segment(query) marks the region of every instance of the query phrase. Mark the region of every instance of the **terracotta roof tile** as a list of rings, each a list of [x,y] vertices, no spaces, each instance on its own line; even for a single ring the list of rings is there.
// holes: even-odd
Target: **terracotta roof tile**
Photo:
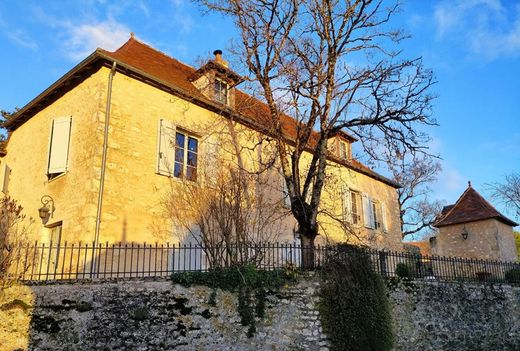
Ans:
[[[454,205],[446,206],[438,219],[434,224],[435,227],[440,227],[449,225],[466,223],[480,220],[491,219],[495,219],[508,225],[514,226],[518,225],[514,221],[510,220],[498,211],[474,189],[469,185],[468,187]]]

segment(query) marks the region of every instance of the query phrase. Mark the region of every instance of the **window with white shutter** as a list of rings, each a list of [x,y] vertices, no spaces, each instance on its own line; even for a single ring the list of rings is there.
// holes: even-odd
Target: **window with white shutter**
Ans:
[[[372,202],[370,198],[367,194],[363,194],[362,196],[364,225],[368,228],[374,229],[374,219]]]
[[[4,163],[1,168],[1,175],[2,179],[1,180],[2,192],[5,194],[9,193],[8,192],[8,187],[11,170],[9,166],[8,168],[8,165]]]
[[[161,119],[159,126],[158,154],[157,159],[157,172],[160,174],[193,181],[197,181],[198,161],[198,139],[183,131],[178,130],[171,121]]]
[[[48,166],[47,170],[48,178],[51,179],[67,171],[67,167],[70,141],[71,123],[71,117],[66,117],[62,118],[58,118],[53,120],[52,124],[49,151]]]
[[[285,178],[284,178],[282,174],[281,179],[282,195],[283,199],[283,203],[284,207],[290,208],[291,206],[291,200],[290,198],[288,189]]]
[[[385,204],[382,201],[380,204],[381,214],[381,216],[382,228],[385,233],[388,231],[387,226],[386,208]]]
[[[159,122],[159,136],[158,145],[157,168],[157,172],[164,175],[171,176],[173,171],[175,136],[175,127],[173,122],[167,120],[161,119]]]
[[[218,181],[220,161],[219,158],[219,151],[220,147],[219,142],[217,138],[211,137],[204,142],[204,162],[205,180],[206,184],[212,187],[217,186],[217,181]]]
[[[349,188],[348,187],[344,187],[343,196],[343,217],[345,222],[348,223],[352,223],[352,201],[351,192]]]

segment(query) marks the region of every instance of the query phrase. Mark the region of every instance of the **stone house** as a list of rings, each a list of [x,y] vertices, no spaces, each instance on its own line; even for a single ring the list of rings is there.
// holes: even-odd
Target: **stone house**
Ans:
[[[213,156],[222,154],[220,138],[229,139],[233,133],[232,145],[240,145],[240,154],[255,149],[247,155],[252,166],[263,151],[256,152],[255,146],[266,134],[266,105],[236,88],[243,79],[228,67],[220,51],[215,51],[215,57],[198,69],[179,62],[132,37],[115,52],[98,49],[18,111],[5,124],[9,134],[1,155],[2,191],[20,202],[28,216],[37,218],[32,227],[34,238],[41,242],[154,242],[158,240],[176,241],[177,229],[163,212],[163,200],[171,187],[182,187],[189,181],[205,186],[202,163],[226,167]],[[364,238],[371,246],[392,249],[401,249],[401,238],[396,183],[378,174],[352,157],[351,144],[357,140],[343,131],[331,138],[330,174],[335,180],[327,183],[322,205],[347,223],[358,238]],[[338,221],[321,216],[321,240],[345,241],[345,233]],[[280,211],[287,213],[282,179],[278,171],[270,171],[272,190],[280,205]],[[294,240],[295,221],[288,214],[283,220],[278,240]],[[283,122],[285,137],[289,143],[295,135],[296,121],[285,115]],[[40,209],[45,210],[43,223],[38,217]],[[157,227],[166,236],[156,236]],[[307,163],[312,155],[307,153],[304,158]]]
[[[455,204],[444,207],[441,214],[434,225],[439,231],[436,237],[430,239],[430,250],[432,254],[444,256],[454,256],[478,259],[483,259],[507,261],[514,261],[518,260],[512,228],[518,224],[506,217],[498,211],[487,201],[468,182],[468,187],[460,197]]]

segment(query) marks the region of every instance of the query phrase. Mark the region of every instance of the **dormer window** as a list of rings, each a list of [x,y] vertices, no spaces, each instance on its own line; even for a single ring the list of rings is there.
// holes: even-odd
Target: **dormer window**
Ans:
[[[215,79],[214,88],[214,99],[219,102],[223,104],[228,104],[228,85],[223,81],[219,79]]]
[[[339,143],[339,154],[340,158],[344,160],[348,160],[350,158],[349,145],[347,142],[341,141]]]
[[[209,61],[190,76],[189,79],[198,90],[208,99],[222,104],[229,108],[234,108],[235,100],[235,87],[243,81],[243,78],[229,68],[227,63],[222,57],[222,50],[214,50],[215,59]]]

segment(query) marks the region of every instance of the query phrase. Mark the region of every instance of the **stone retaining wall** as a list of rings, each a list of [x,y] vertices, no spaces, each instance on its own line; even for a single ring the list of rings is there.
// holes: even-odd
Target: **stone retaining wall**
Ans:
[[[438,350],[477,351],[520,350],[520,287],[454,283],[416,282],[401,282],[397,284],[389,284],[390,300],[393,310],[394,328],[397,340],[398,350]]]
[[[248,327],[242,326],[237,311],[237,295],[217,289],[216,306],[208,305],[211,289],[199,286],[188,288],[173,284],[169,281],[132,281],[96,284],[44,285],[31,287],[36,298],[27,343],[31,349],[39,350],[238,350],[328,350],[327,342],[322,334],[316,304],[318,283],[311,280],[304,280],[294,286],[288,286],[277,292],[267,296],[265,318],[257,321],[257,334],[251,338],[246,337]],[[16,308],[15,312],[20,313],[20,309]]]
[[[267,298],[265,319],[258,321],[256,336],[247,338],[247,327],[242,327],[237,310],[237,295],[219,290],[216,296],[216,306],[208,305],[211,289],[201,286],[186,288],[167,281],[128,281],[97,283],[44,285],[15,287],[0,291],[0,351],[9,350],[204,350],[328,350],[327,337],[322,333],[317,306],[319,284],[316,278],[308,277],[297,284],[272,293]],[[489,286],[473,284],[423,282],[389,283],[389,296],[393,311],[397,350],[520,350],[520,288],[507,286]]]

